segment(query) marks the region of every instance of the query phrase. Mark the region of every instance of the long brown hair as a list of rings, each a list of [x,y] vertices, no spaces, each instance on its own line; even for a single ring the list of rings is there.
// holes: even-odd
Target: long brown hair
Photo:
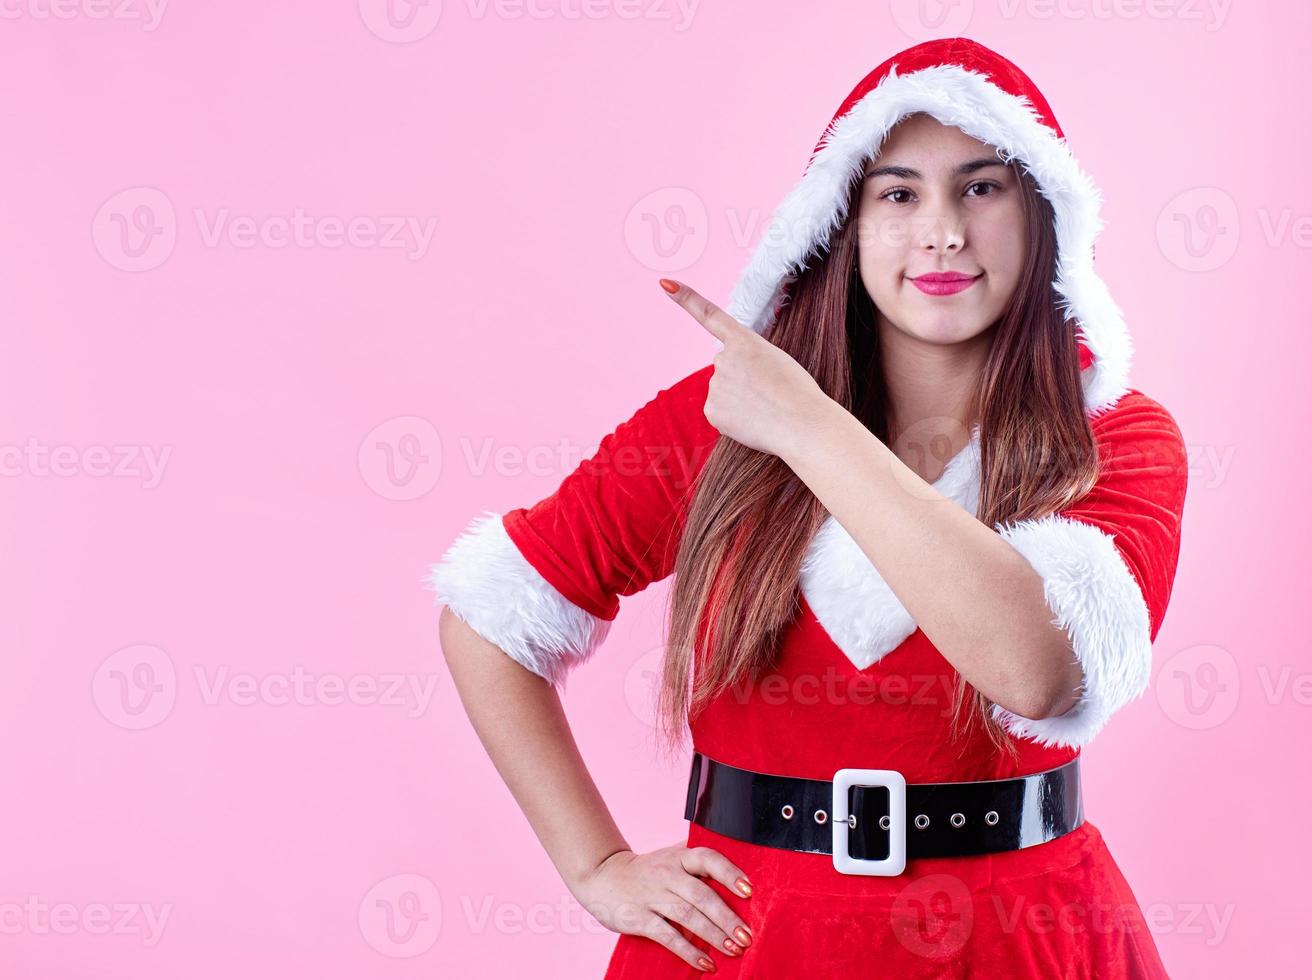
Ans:
[[[823,506],[783,460],[721,436],[689,491],[686,521],[678,549],[667,611],[667,646],[657,710],[665,750],[674,750],[688,720],[725,689],[775,668],[781,635],[799,612],[799,573],[808,545],[827,515]],[[977,518],[988,526],[1055,513],[1090,490],[1097,477],[1097,456],[1082,393],[1078,345],[1071,323],[1064,321],[1053,287],[1057,251],[1052,208],[1018,159],[1009,163],[1021,187],[1029,254],[1008,308],[995,326],[990,350],[975,390],[973,408],[980,427],[980,497]],[[862,421],[883,442],[889,441],[887,406],[873,304],[857,270],[857,208],[861,186],[859,169],[849,189],[844,221],[822,253],[790,282],[787,301],[764,336],[807,369],[824,392]],[[990,714],[991,701],[958,675],[952,706],[954,738],[980,723],[995,746],[1015,757],[1015,741]],[[972,712],[962,721],[967,688],[974,694]]]

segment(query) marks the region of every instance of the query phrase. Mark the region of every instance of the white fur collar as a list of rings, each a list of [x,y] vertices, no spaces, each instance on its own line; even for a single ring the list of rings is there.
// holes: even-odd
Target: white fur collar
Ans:
[[[910,615],[848,532],[833,517],[828,515],[811,542],[800,569],[800,584],[807,602],[834,643],[860,671],[866,669],[905,641],[917,628]],[[974,425],[969,443],[949,461],[942,475],[931,486],[973,514],[977,514],[979,495],[979,424]]]

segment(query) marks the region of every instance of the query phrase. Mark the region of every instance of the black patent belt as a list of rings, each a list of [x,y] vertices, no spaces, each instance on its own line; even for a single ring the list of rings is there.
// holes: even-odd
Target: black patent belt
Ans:
[[[735,767],[694,751],[684,818],[723,836],[765,846],[832,856],[835,868],[844,874],[901,875],[908,858],[964,856],[1005,852],[1045,843],[1077,829],[1083,822],[1078,756],[1059,767],[1024,776],[999,780],[908,784],[900,771],[850,768],[838,770],[830,781],[760,773]]]

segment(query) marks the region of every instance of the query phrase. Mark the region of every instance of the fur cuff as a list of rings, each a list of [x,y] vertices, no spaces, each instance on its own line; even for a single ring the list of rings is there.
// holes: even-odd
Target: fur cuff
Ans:
[[[1042,576],[1046,601],[1056,616],[1053,623],[1066,631],[1085,674],[1078,703],[1062,715],[1037,720],[1022,717],[994,704],[993,717],[1016,735],[1030,738],[1045,746],[1083,747],[1119,708],[1143,695],[1149,684],[1151,668],[1150,622],[1147,607],[1137,582],[1109,535],[1089,524],[1056,515],[994,527]]]
[[[497,646],[518,663],[553,684],[561,684],[573,667],[587,659],[607,635],[612,622],[591,614],[563,597],[522,555],[506,532],[500,515],[487,511],[472,520],[466,532],[450,546],[440,563],[433,565],[426,583],[436,594],[436,602],[445,605],[480,635]]]

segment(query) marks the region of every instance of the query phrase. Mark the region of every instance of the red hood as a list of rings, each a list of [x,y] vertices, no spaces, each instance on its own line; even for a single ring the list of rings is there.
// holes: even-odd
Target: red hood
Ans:
[[[1128,389],[1133,346],[1122,315],[1093,266],[1094,242],[1101,229],[1099,190],[1074,158],[1049,103],[1026,74],[1001,55],[968,38],[946,38],[918,44],[885,61],[864,77],[842,102],[811,155],[802,179],[775,211],[770,226],[741,275],[730,298],[730,313],[759,333],[772,325],[805,258],[827,246],[827,235],[842,224],[850,180],[875,155],[892,126],[911,113],[923,112],[999,149],[1002,159],[1021,158],[1054,209],[1058,253],[1055,289],[1059,305],[1078,336],[1083,374],[1086,409],[1095,415],[1112,406]]]

